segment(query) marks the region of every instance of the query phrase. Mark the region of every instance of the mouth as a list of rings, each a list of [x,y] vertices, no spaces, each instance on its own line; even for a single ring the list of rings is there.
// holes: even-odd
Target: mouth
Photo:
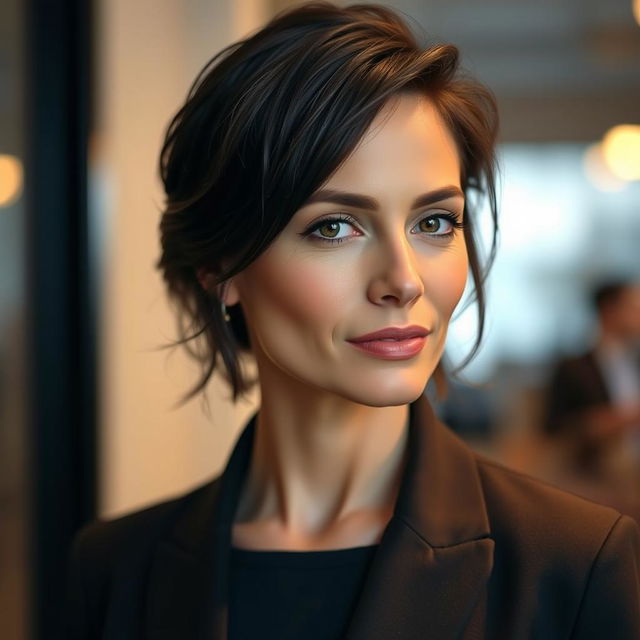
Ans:
[[[425,338],[431,331],[424,327],[417,325],[413,325],[405,327],[388,327],[354,338],[349,339],[348,342],[359,344],[375,341],[394,342],[400,342],[417,338]]]
[[[414,325],[410,327],[402,328],[391,327],[348,340],[355,348],[372,356],[388,360],[401,360],[413,358],[419,354],[424,347],[430,331],[425,328]]]

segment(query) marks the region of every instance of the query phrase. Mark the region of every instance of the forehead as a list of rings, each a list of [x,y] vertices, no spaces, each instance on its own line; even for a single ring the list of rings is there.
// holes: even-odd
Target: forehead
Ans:
[[[326,183],[329,187],[342,188],[352,187],[356,183],[371,193],[384,188],[437,188],[444,185],[460,186],[460,160],[455,140],[432,101],[422,94],[410,93],[395,96],[387,102],[375,118],[352,153]]]

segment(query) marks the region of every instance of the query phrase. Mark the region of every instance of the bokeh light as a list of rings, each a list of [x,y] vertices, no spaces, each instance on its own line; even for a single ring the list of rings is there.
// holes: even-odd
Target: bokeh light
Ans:
[[[611,128],[605,135],[602,141],[602,154],[607,165],[613,174],[621,180],[640,180],[640,125],[622,124]]]
[[[601,144],[597,143],[588,147],[584,154],[583,160],[585,172],[591,183],[602,192],[613,192],[622,190],[627,186],[628,182],[619,178],[611,171],[604,158]]]
[[[22,190],[23,174],[23,169],[21,161],[17,157],[10,155],[0,154],[0,207],[6,207],[14,203],[20,195]]]

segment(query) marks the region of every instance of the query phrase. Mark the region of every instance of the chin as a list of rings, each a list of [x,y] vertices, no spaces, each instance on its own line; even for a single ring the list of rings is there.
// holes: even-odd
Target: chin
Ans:
[[[403,381],[394,384],[391,380],[387,379],[383,384],[377,384],[373,383],[364,388],[360,384],[358,389],[354,389],[349,393],[344,393],[340,394],[348,397],[354,401],[367,406],[376,407],[396,406],[409,404],[415,401],[423,394],[428,382],[428,377],[421,378],[419,380]]]

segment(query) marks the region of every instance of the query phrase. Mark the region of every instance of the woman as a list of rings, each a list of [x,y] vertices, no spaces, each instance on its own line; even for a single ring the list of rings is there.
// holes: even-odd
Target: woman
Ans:
[[[495,105],[488,91],[457,72],[457,50],[448,44],[420,50],[404,22],[390,10],[366,4],[343,8],[318,2],[281,14],[255,35],[223,51],[204,70],[168,130],[160,162],[168,202],[161,221],[162,255],[159,264],[181,318],[185,342],[196,334],[204,374],[194,393],[203,388],[215,367],[223,366],[235,397],[251,385],[240,365],[240,350],[250,349],[258,365],[261,407],[241,434],[222,476],[186,495],[113,521],[92,523],[79,534],[72,553],[70,591],[72,638],[319,638],[381,639],[400,638],[640,638],[639,535],[633,520],[501,467],[473,453],[436,419],[423,392],[430,378],[442,381],[441,360],[449,320],[471,271],[483,326],[483,276],[474,240],[474,194],[484,190],[495,218],[494,178]]]

